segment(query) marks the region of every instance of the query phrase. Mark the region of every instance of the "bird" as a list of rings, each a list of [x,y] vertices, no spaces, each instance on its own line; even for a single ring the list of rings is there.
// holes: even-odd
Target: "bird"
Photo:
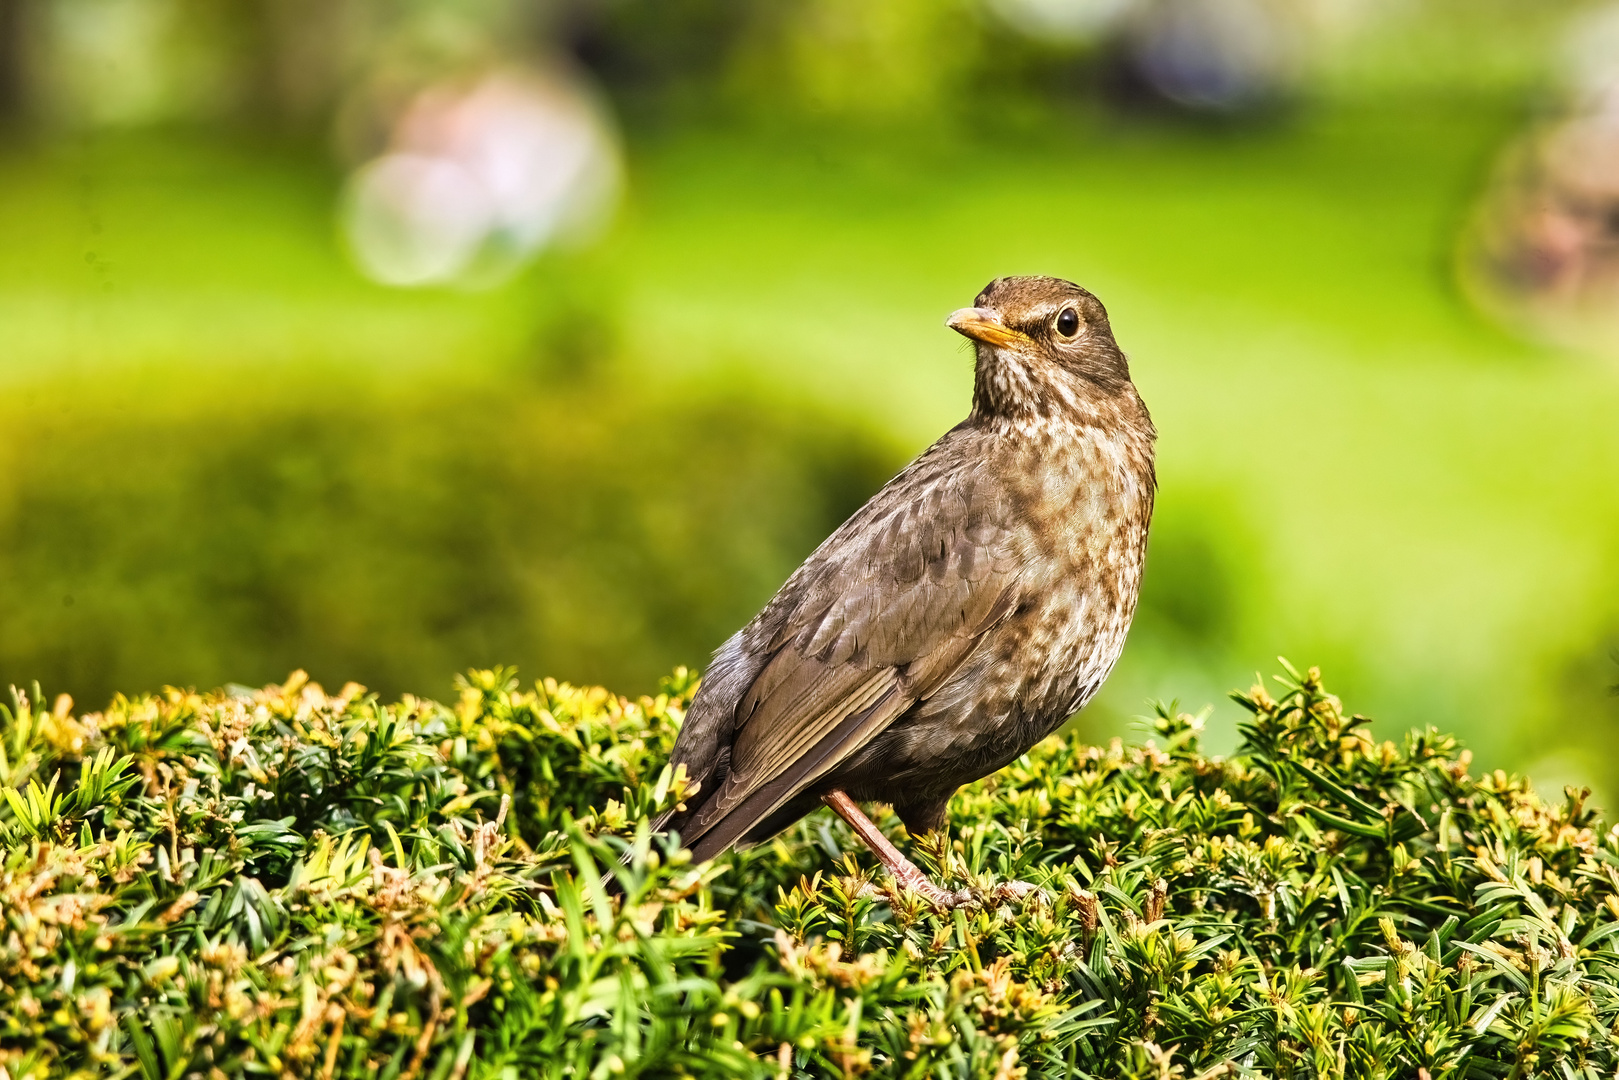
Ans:
[[[1012,763],[1095,696],[1121,654],[1137,603],[1155,497],[1154,426],[1099,298],[1058,277],[1016,276],[995,279],[945,324],[971,341],[976,358],[970,413],[889,481],[811,554],[756,616],[715,651],[673,744],[669,764],[686,769],[688,797],[652,824],[658,832],[673,831],[698,863],[770,838],[824,803],[843,818],[899,884],[944,910],[970,901],[965,891],[944,890],[907,859],[859,807],[863,801],[889,804],[912,837],[944,827],[953,792]]]

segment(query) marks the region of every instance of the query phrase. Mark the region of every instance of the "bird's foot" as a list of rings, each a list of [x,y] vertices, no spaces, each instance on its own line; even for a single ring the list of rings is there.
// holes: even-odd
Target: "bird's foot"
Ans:
[[[1036,903],[1049,905],[1052,901],[1050,894],[1042,888],[1029,882],[1013,880],[996,884],[982,894],[985,906],[993,908],[1008,904],[1021,904],[1032,898]]]
[[[913,874],[896,873],[886,888],[868,884],[867,895],[885,897],[892,903],[899,901],[906,891],[914,893],[940,913],[961,909],[998,909],[1004,906],[1020,906],[1029,902],[1048,905],[1052,902],[1051,895],[1044,889],[1029,882],[1015,881],[1001,882],[987,888],[965,888],[950,890],[943,888],[918,871]]]
[[[914,890],[930,903],[936,912],[943,913],[957,909],[976,906],[977,899],[970,890],[964,888],[952,891],[943,888],[924,877],[919,881],[904,881],[903,886]]]
[[[861,891],[861,895],[884,900],[894,907],[914,905],[918,899],[939,913],[976,905],[978,897],[969,889],[950,890],[940,887],[913,865],[891,871],[889,880],[880,885],[869,881]]]
[[[891,903],[899,902],[907,890],[919,895],[939,913],[967,907],[996,907],[1025,900],[1032,895],[1049,905],[1050,897],[1036,886],[1020,881],[1004,882],[988,888],[968,888],[952,891],[940,887],[899,851],[878,829],[845,792],[835,789],[823,796],[823,800],[850,825],[853,830],[872,850],[893,878],[886,891],[868,883],[863,890],[864,895],[887,896]]]

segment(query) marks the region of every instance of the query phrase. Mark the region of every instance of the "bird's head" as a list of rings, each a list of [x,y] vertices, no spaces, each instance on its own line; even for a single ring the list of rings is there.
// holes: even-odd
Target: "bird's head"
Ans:
[[[976,343],[975,411],[987,415],[1038,417],[1066,409],[1082,409],[1122,397],[1136,400],[1126,359],[1114,339],[1103,303],[1086,289],[1060,278],[1021,276],[994,279],[977,297],[973,306],[953,312],[946,324]]]

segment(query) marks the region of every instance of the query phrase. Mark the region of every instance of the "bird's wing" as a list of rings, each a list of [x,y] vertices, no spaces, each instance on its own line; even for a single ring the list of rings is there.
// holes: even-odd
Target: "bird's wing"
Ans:
[[[729,762],[719,785],[679,828],[699,859],[717,854],[858,749],[919,700],[925,700],[967,659],[987,631],[1017,607],[1019,557],[1010,501],[1001,486],[968,470],[931,469],[926,454],[829,538],[783,588],[750,629],[765,661],[737,701]]]

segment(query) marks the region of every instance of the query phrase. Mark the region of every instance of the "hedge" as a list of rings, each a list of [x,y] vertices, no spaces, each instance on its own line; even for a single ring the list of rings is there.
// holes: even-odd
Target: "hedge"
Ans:
[[[768,844],[698,867],[673,843],[647,837],[648,816],[689,794],[684,778],[660,767],[697,680],[678,670],[655,697],[632,700],[548,680],[523,691],[511,670],[470,672],[448,705],[410,697],[387,705],[353,683],[329,694],[299,673],[280,686],[119,698],[97,714],[18,690],[0,716],[0,1076],[287,1077],[460,1080],[471,1077],[1215,1077],[1596,1077],[1619,1069],[1619,831],[1605,829],[1579,791],[1551,806],[1519,777],[1469,774],[1469,754],[1432,729],[1378,743],[1311,672],[1288,674],[1235,697],[1250,713],[1235,755],[1210,757],[1198,747],[1202,718],[1161,707],[1144,745],[1087,746],[1057,736],[953,800],[949,832],[908,842],[924,866],[983,901],[944,915],[891,890],[841,824],[823,810]],[[994,886],[1015,878],[1041,887],[1025,900],[1004,901]]]

